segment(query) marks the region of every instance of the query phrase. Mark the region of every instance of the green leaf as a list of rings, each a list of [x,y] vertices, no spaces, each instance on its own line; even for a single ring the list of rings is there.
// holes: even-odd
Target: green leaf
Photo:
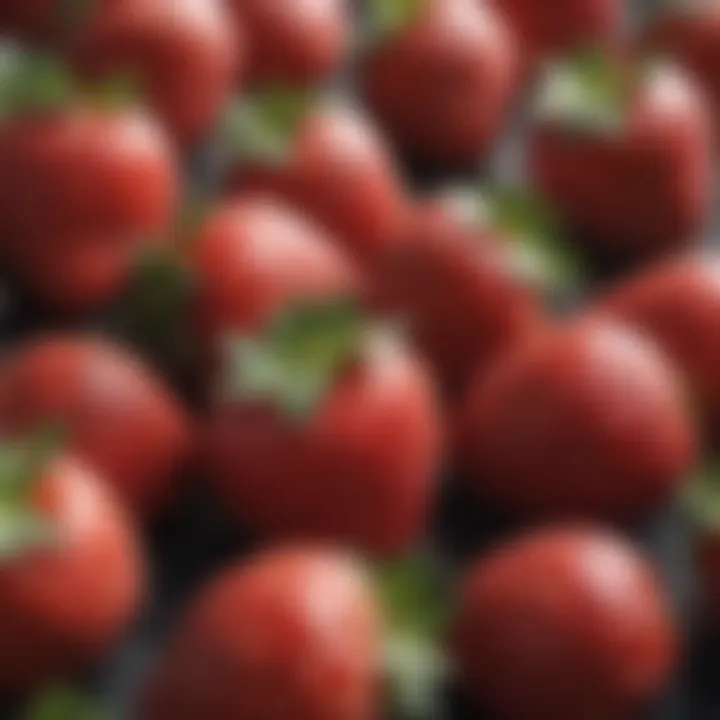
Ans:
[[[444,687],[449,673],[449,664],[439,642],[435,643],[409,635],[391,635],[386,642],[384,658],[384,669],[388,685],[389,716],[395,720],[432,720],[444,716],[442,712]]]
[[[417,555],[400,561],[382,565],[375,570],[376,583],[386,617],[394,628],[399,629],[404,633],[435,636],[440,634],[444,631],[448,617],[448,605],[445,586],[439,570],[429,557],[422,555]]]
[[[400,720],[433,720],[441,715],[444,687],[450,670],[443,644],[444,633],[449,612],[449,601],[445,583],[430,559],[424,556],[417,556],[377,569],[377,585],[387,624],[384,663],[391,717]]]
[[[111,324],[121,337],[145,353],[163,367],[184,365],[193,350],[193,343],[189,333],[188,314],[195,291],[194,277],[177,252],[168,247],[148,244],[138,255],[127,287],[114,312]]]
[[[65,441],[65,429],[60,423],[47,422],[23,439],[10,439],[0,442],[0,502],[9,505],[26,504],[31,495],[35,484],[41,476],[46,466],[59,452]]]
[[[109,109],[119,109],[135,104],[142,95],[142,88],[136,76],[129,72],[119,72],[103,78],[100,82],[96,83],[86,91],[87,100],[94,106]]]
[[[617,133],[624,124],[634,80],[633,74],[610,54],[598,49],[586,49],[561,60],[549,62],[535,100],[534,115],[537,120],[558,125],[578,133]]]
[[[370,21],[370,35],[373,42],[382,41],[403,30],[409,26],[419,17],[426,7],[427,0],[370,0],[367,10]]]
[[[566,291],[577,287],[583,274],[582,263],[563,240],[563,234],[559,223],[550,209],[538,198],[515,188],[496,188],[485,192],[480,199],[480,215],[490,227],[498,229],[512,246],[514,264],[519,273],[530,283],[551,292]]]
[[[59,451],[65,440],[65,430],[57,423],[47,423],[25,438],[4,440],[0,445],[0,560],[7,561],[29,552],[54,546],[58,540],[55,525],[35,510],[33,492],[37,482],[41,479],[46,466]]]
[[[31,509],[20,506],[0,503],[0,561],[7,562],[34,552],[55,547],[58,541],[57,527],[49,520],[43,517]]]
[[[4,117],[49,112],[65,107],[79,98],[79,92],[77,83],[68,69],[49,54],[37,52],[17,53],[5,52],[0,61],[0,116]]]
[[[705,464],[685,487],[682,497],[682,504],[686,513],[695,525],[700,529],[715,532],[720,531],[720,464],[714,460]]]
[[[222,136],[236,159],[240,160],[279,164],[285,162],[292,153],[297,135],[304,120],[316,105],[317,97],[314,91],[271,88],[232,101],[225,116]]]
[[[260,337],[250,338],[230,335],[225,339],[224,347],[227,375],[224,379],[223,396],[230,401],[241,399],[247,401],[270,400],[288,417],[304,417],[313,412],[340,372],[356,358],[361,349],[368,328],[355,299],[350,296],[331,300],[300,302],[279,313]]]
[[[110,714],[96,704],[93,700],[78,692],[68,687],[60,686],[47,690],[31,700],[23,716],[23,720],[110,720]]]

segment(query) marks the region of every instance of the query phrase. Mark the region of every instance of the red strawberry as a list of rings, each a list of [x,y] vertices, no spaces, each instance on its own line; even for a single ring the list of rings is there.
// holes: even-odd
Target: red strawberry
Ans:
[[[71,52],[78,68],[85,77],[95,80],[117,72],[128,73],[137,80],[146,93],[152,106],[174,135],[182,142],[195,142],[208,134],[229,97],[238,68],[244,66],[244,46],[242,33],[233,32],[229,16],[220,0],[99,0],[79,27],[71,44]]]
[[[234,29],[222,0],[8,0],[4,0],[0,12],[0,30],[47,42],[69,55],[84,78],[95,80],[120,73],[132,76],[148,95],[151,105],[175,136],[183,142],[196,142],[208,133],[230,94],[235,78],[241,76],[246,63],[244,35],[239,25]]]
[[[720,439],[720,380],[717,370],[720,359],[720,339],[715,331],[716,318],[720,312],[720,259],[711,255],[698,254],[674,258],[627,281],[619,284],[600,302],[599,309],[635,325],[647,333],[670,355],[684,375],[694,397],[703,413],[707,434],[714,440]]]
[[[307,96],[286,92],[268,92],[246,102],[237,128],[241,163],[231,185],[233,191],[257,190],[269,193],[294,205],[328,230],[351,255],[363,264],[372,264],[394,241],[405,208],[402,188],[394,166],[381,139],[370,124],[353,109],[323,105],[312,107]]]
[[[537,334],[498,360],[491,370],[471,388],[459,419],[458,444],[460,463],[477,494],[515,513],[544,517],[577,516],[626,521],[649,512],[683,481],[694,460],[694,437],[676,375],[652,345],[628,329],[603,321],[587,319]]]
[[[30,60],[27,69],[2,88],[10,101],[19,103],[13,114],[0,121],[0,225],[2,229],[4,261],[11,272],[43,305],[61,313],[93,309],[117,293],[128,275],[141,243],[163,241],[174,214],[178,183],[177,158],[160,128],[143,111],[89,105],[87,100],[78,98],[66,75],[41,60]],[[32,88],[23,83],[45,83],[49,97],[32,96]]]
[[[195,313],[201,335],[215,347],[227,331],[255,332],[290,301],[300,298],[331,296],[356,289],[358,281],[354,270],[337,249],[329,236],[286,206],[267,198],[247,197],[239,200],[228,202],[209,215],[193,240],[190,263],[195,274],[198,288]]]
[[[468,693],[496,716],[513,720],[616,720],[635,716],[660,692],[677,658],[677,635],[667,602],[648,563],[621,539],[598,530],[579,527],[543,530],[507,544],[476,563],[464,580],[452,643],[459,671]]]
[[[684,4],[673,3],[658,12],[649,22],[640,36],[638,43],[640,51],[646,54],[668,57],[679,63],[692,74],[706,93],[712,105],[716,130],[720,122],[720,17],[717,6],[712,3],[690,0]]]
[[[118,495],[134,513],[146,516],[159,511],[172,493],[173,475],[186,457],[190,440],[188,422],[183,410],[162,383],[129,354],[102,341],[79,337],[48,337],[29,341],[6,355],[0,385],[0,425],[4,432],[22,432],[48,420],[60,420],[67,430],[72,449],[114,487]]]
[[[363,319],[352,301],[320,301],[293,306],[277,314],[262,333],[250,338],[229,334],[225,367],[226,379],[205,423],[203,457],[213,485],[230,514],[260,536],[276,539],[295,538],[328,539],[379,555],[394,554],[406,549],[421,534],[434,493],[440,458],[440,431],[434,389],[422,366],[396,341],[375,333]]]
[[[391,17],[374,46],[370,48],[361,68],[361,81],[366,100],[393,141],[408,155],[417,160],[451,166],[470,166],[481,156],[486,155],[500,132],[515,93],[518,69],[517,48],[508,27],[492,7],[476,0],[429,0],[402,4],[407,8],[405,17]],[[386,11],[381,3],[377,3],[380,19]]]
[[[379,606],[360,568],[336,551],[297,548],[267,552],[231,569],[207,588],[193,603],[169,645],[146,691],[139,717],[144,720],[284,720],[369,720],[377,716],[380,707],[379,660],[382,634]]]
[[[373,276],[371,296],[374,305],[389,312],[396,312],[408,320],[414,340],[424,356],[428,359],[449,395],[454,398],[463,392],[474,375],[483,372],[495,356],[538,326],[542,315],[537,297],[516,266],[512,241],[485,221],[464,219],[450,201],[440,198],[419,203],[409,216],[400,240],[389,252]],[[479,197],[472,202],[481,205]]]
[[[133,532],[114,498],[101,483],[101,478],[69,456],[50,454],[44,438],[29,443],[3,444],[1,452],[3,465],[3,513],[0,522],[0,611],[0,630],[7,653],[0,665],[0,691],[5,695],[31,689],[97,660],[130,621],[143,592],[144,572]]]
[[[617,60],[601,53],[585,53],[554,67],[543,86],[530,148],[529,168],[538,190],[577,234],[579,240],[604,256],[623,261],[648,258],[696,241],[709,212],[712,192],[712,154],[708,110],[702,97],[684,76],[666,66],[656,66],[646,71],[621,65]]]
[[[350,8],[345,0],[226,0],[249,44],[248,58],[249,62],[248,79],[252,84],[275,84],[297,86],[310,85],[322,80],[333,72],[341,64],[350,42]]]
[[[623,6],[620,0],[547,0],[543,3],[538,3],[533,0],[493,0],[493,4],[506,15],[517,35],[529,66],[536,67],[540,61],[590,45],[613,44],[620,32],[622,22]]]

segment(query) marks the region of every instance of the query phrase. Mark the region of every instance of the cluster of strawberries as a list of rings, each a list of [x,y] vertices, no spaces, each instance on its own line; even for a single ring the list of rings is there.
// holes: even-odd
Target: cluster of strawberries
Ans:
[[[715,142],[720,100],[720,9],[700,0],[672,3],[634,33],[625,30],[626,0],[366,0],[353,9],[346,0],[0,0],[0,269],[18,300],[31,309],[33,331],[7,345],[0,369],[0,694],[34,694],[99,661],[129,627],[148,595],[148,559],[141,532],[172,509],[188,484],[217,501],[217,512],[253,537],[259,550],[226,569],[190,604],[123,718],[146,720],[365,720],[442,717],[444,684],[455,681],[477,709],[501,720],[627,720],[657,698],[680,659],[680,634],[667,593],[649,562],[623,533],[680,495],[689,515],[707,617],[720,616],[720,493],[711,463],[720,432],[720,258],[697,250],[713,210]],[[449,483],[477,508],[489,508],[529,528],[450,573],[417,548],[431,537],[442,486]],[[417,168],[448,178],[473,169],[496,153],[518,110],[524,182],[511,186],[415,192],[402,169]],[[67,711],[68,696],[40,695],[37,718],[49,719],[55,701],[71,720],[86,720],[88,709]],[[322,89],[353,57],[348,83],[360,102]],[[589,288],[582,301],[563,311],[549,298]],[[214,177],[186,169],[186,159],[200,149]],[[611,288],[593,283],[600,274],[614,277]]]

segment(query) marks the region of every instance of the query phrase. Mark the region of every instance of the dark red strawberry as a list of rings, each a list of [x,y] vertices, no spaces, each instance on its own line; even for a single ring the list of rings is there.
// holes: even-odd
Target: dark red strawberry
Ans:
[[[418,0],[404,3],[400,15],[389,12],[398,3],[376,3],[379,36],[368,50],[361,67],[361,79],[364,96],[381,124],[397,146],[413,159],[442,165],[467,167],[488,153],[501,131],[517,88],[519,64],[515,41],[503,18],[489,5],[472,0]]]
[[[704,99],[686,77],[666,65],[630,66],[606,54],[591,51],[554,65],[542,87],[530,146],[529,169],[539,192],[576,233],[579,241],[604,257],[625,262],[656,256],[697,241],[710,209],[712,193],[712,149],[709,112]]]
[[[470,569],[464,582],[451,644],[464,686],[481,707],[507,720],[620,720],[638,715],[661,691],[678,656],[678,640],[669,605],[650,566],[626,541],[600,530],[582,527],[545,529],[510,542],[481,559]]]
[[[537,334],[507,353],[471,388],[459,419],[458,438],[459,464],[478,495],[514,513],[539,517],[586,517],[620,521],[631,520],[650,512],[681,484],[693,464],[695,444],[691,419],[675,372],[651,342],[630,330],[610,322],[587,318]]]
[[[340,65],[349,47],[351,37],[350,8],[346,0],[232,0],[226,0],[239,26],[239,31],[248,44],[248,81],[255,85],[278,85],[300,86],[311,85],[324,79]]]

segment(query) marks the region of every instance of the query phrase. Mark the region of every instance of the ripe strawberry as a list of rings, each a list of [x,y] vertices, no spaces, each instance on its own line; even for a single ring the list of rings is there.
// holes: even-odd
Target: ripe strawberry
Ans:
[[[365,322],[353,301],[342,299],[303,303],[279,312],[259,334],[248,336],[228,331],[224,372],[226,378],[205,422],[202,455],[213,485],[231,516],[262,537],[274,539],[296,538],[327,539],[379,555],[393,555],[407,549],[421,534],[434,493],[440,458],[440,424],[434,389],[423,367],[396,341],[376,332]]]
[[[655,65],[648,69],[629,67],[605,53],[583,53],[553,67],[541,91],[530,145],[529,166],[537,190],[576,233],[578,240],[600,255],[619,261],[646,259],[695,242],[709,213],[712,190],[710,119],[704,99],[686,77],[666,65]]]
[[[349,108],[314,103],[307,94],[287,91],[269,91],[244,102],[234,131],[240,165],[231,180],[231,192],[241,195],[249,191],[267,193],[293,205],[325,228],[350,255],[365,266],[371,266],[394,241],[405,210],[403,191],[395,166],[382,140],[368,121],[359,113]]]
[[[539,517],[586,517],[618,521],[632,520],[651,511],[682,483],[693,463],[695,446],[692,424],[674,371],[654,346],[637,333],[609,322],[588,318],[535,335],[502,357],[470,390],[460,415],[458,429],[459,464],[478,494],[512,512]]]
[[[651,568],[623,539],[585,526],[541,530],[508,543],[477,562],[468,573],[461,590],[459,608],[451,642],[461,678],[467,690],[480,706],[507,720],[616,720],[636,716],[662,689],[677,658],[677,634],[668,605]]]
[[[499,134],[515,94],[519,64],[515,41],[503,18],[489,5],[472,0],[419,0],[402,4],[405,12],[399,17],[390,17],[375,44],[369,49],[361,67],[361,82],[366,101],[392,140],[411,158],[435,164],[466,167],[488,153]],[[383,18],[383,3],[378,3],[376,12]]]

